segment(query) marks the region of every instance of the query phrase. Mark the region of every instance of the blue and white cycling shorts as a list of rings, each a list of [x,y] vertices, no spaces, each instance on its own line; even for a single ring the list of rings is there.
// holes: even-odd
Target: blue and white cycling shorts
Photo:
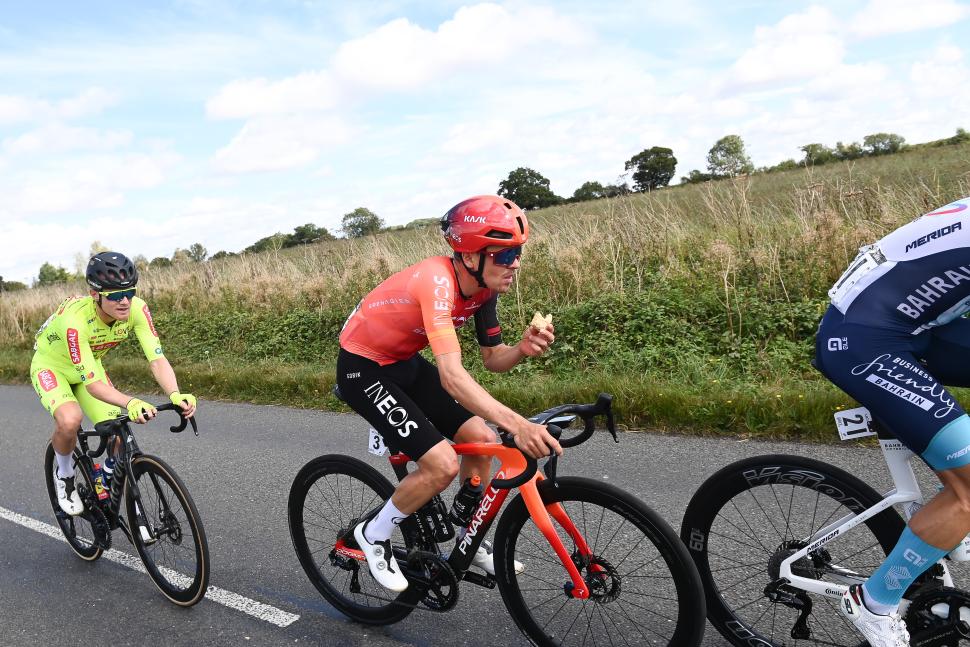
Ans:
[[[970,419],[955,397],[942,385],[970,387],[970,319],[958,318],[943,326],[931,328],[917,335],[844,322],[844,314],[831,305],[819,325],[816,341],[816,365],[825,376],[869,410],[875,420],[888,430],[937,472],[970,464]]]

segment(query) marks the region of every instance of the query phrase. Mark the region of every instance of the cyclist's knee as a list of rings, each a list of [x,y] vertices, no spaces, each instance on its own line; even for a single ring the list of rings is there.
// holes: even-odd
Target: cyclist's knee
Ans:
[[[455,435],[455,442],[464,443],[487,443],[496,441],[496,436],[494,431],[488,427],[482,418],[476,416],[464,422]]]
[[[439,492],[447,488],[458,474],[459,466],[456,453],[446,441],[442,441],[423,455],[419,462],[419,466],[425,477]]]
[[[55,433],[65,437],[75,437],[76,433],[80,426],[83,415],[81,409],[76,403],[70,402],[66,402],[56,409],[54,413],[55,427]]]

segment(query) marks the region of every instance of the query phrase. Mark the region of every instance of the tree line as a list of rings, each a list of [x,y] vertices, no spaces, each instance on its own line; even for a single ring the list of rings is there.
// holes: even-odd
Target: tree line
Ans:
[[[638,153],[624,163],[624,170],[615,183],[604,185],[596,181],[586,181],[568,198],[558,196],[551,190],[550,181],[539,172],[527,167],[516,168],[500,183],[498,193],[526,209],[536,209],[562,204],[617,196],[635,192],[645,192],[667,187],[674,176],[677,160],[671,148],[654,146]],[[707,153],[707,172],[695,169],[680,178],[681,184],[697,183],[755,173],[768,173],[900,152],[909,148],[903,136],[892,133],[875,133],[864,137],[862,143],[855,142],[848,144],[838,141],[833,148],[820,143],[806,144],[800,147],[804,157],[800,160],[789,159],[772,166],[755,167],[746,151],[744,142],[739,135],[727,135],[718,140]],[[970,141],[970,133],[959,127],[955,136],[923,145],[934,146],[958,144]]]
[[[668,186],[675,174],[677,160],[671,148],[654,146],[643,150],[624,162],[624,170],[615,183],[605,185],[596,181],[586,181],[568,198],[559,197],[551,190],[550,180],[534,169],[519,166],[500,182],[497,193],[529,211],[560,204],[615,197],[631,193],[652,191]],[[801,160],[789,159],[772,166],[755,167],[746,151],[744,142],[739,135],[727,135],[716,141],[707,154],[707,171],[693,170],[680,178],[681,184],[697,183],[755,173],[769,173],[868,157],[892,154],[911,148],[902,136],[892,133],[874,133],[864,137],[862,141],[845,144],[840,141],[833,147],[816,142],[800,146],[803,156]],[[323,227],[309,223],[294,228],[292,233],[279,232],[260,239],[240,252],[219,251],[210,256],[202,243],[194,243],[186,249],[177,248],[170,257],[159,256],[149,260],[140,254],[132,259],[139,269],[167,267],[182,263],[200,262],[266,251],[275,251],[323,241],[335,240],[336,236]],[[382,218],[368,208],[360,207],[343,215],[339,232],[348,238],[358,238],[389,230],[422,226],[435,222],[437,218],[415,220],[406,225],[387,227]],[[46,262],[41,266],[32,286],[42,286],[74,280],[83,280],[87,258],[78,253],[75,260],[76,272]],[[918,146],[941,146],[970,142],[970,133],[959,127],[954,136]],[[27,289],[27,284],[15,281],[4,281],[0,276],[0,292]],[[91,247],[91,255],[106,250],[97,240]]]

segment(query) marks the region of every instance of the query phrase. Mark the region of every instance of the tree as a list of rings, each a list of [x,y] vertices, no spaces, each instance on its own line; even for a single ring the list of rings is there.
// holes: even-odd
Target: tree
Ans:
[[[576,189],[570,200],[574,202],[593,200],[602,198],[606,196],[606,189],[601,183],[594,181],[587,181]]]
[[[209,259],[211,261],[219,260],[225,258],[237,256],[237,254],[232,252],[228,252],[220,250],[211,256]]]
[[[957,128],[955,136],[947,139],[946,142],[949,144],[958,144],[970,141],[970,134],[966,129],[962,128]]]
[[[147,258],[141,254],[137,254],[132,260],[136,268],[139,272],[144,270],[149,264]]]
[[[165,267],[170,267],[172,264],[172,260],[168,258],[164,257],[156,257],[149,262],[149,267],[153,269]]]
[[[709,181],[715,178],[713,175],[696,170],[691,170],[688,176],[681,176],[681,184],[691,184]]]
[[[905,140],[902,136],[891,133],[875,133],[864,137],[863,142],[863,147],[868,155],[877,155],[890,154],[898,152],[905,146]]]
[[[634,190],[640,192],[654,190],[668,185],[674,174],[677,161],[670,148],[654,146],[639,153],[625,163],[625,170],[635,169],[632,176],[634,183]]]
[[[383,228],[384,224],[383,220],[376,214],[370,210],[364,207],[360,207],[342,217],[342,224],[341,231],[349,238],[358,238],[378,233]]]
[[[192,262],[192,259],[188,251],[180,248],[177,248],[174,252],[171,260],[173,264],[178,264]]]
[[[285,246],[291,236],[278,232],[272,235],[262,238],[243,250],[244,253],[256,253],[266,251],[277,251]]]
[[[835,153],[831,148],[819,143],[812,143],[799,147],[805,155],[803,162],[805,166],[812,166],[825,164],[835,160]]]
[[[866,152],[858,142],[854,142],[848,145],[846,145],[841,142],[837,142],[834,154],[835,158],[842,160],[852,160],[860,158],[866,155]]]
[[[800,167],[801,165],[793,159],[787,159],[771,167],[769,167],[764,171],[769,173],[781,171],[785,171],[795,169]]]
[[[334,240],[335,238],[326,228],[317,226],[311,223],[294,228],[294,232],[289,237],[283,247],[290,247],[325,240]]]
[[[72,275],[64,268],[59,266],[56,267],[49,262],[45,262],[40,268],[36,285],[43,286],[65,282],[71,279]]]
[[[510,173],[506,179],[500,182],[498,194],[514,202],[524,210],[537,209],[546,207],[561,203],[563,199],[556,195],[550,188],[550,181],[535,170],[524,167],[520,167]]]
[[[707,157],[708,163],[708,169],[714,178],[725,177],[731,177],[752,172],[754,167],[745,150],[744,142],[739,135],[727,135],[718,140],[710,150]]]
[[[188,248],[187,253],[190,259],[195,262],[202,262],[208,257],[208,250],[200,243],[194,243]]]
[[[0,292],[12,292],[25,290],[29,287],[24,283],[16,281],[3,281],[1,276],[0,279]]]

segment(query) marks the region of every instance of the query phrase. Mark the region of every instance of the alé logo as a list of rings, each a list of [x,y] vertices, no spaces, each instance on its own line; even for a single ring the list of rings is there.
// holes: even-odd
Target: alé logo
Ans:
[[[418,427],[418,423],[409,419],[408,412],[400,406],[396,406],[397,400],[378,381],[365,389],[364,393],[375,403],[376,408],[395,429],[401,437],[406,437]]]
[[[78,330],[70,328],[66,331],[68,347],[71,360],[73,364],[81,364],[81,355],[79,347],[79,341]]]

